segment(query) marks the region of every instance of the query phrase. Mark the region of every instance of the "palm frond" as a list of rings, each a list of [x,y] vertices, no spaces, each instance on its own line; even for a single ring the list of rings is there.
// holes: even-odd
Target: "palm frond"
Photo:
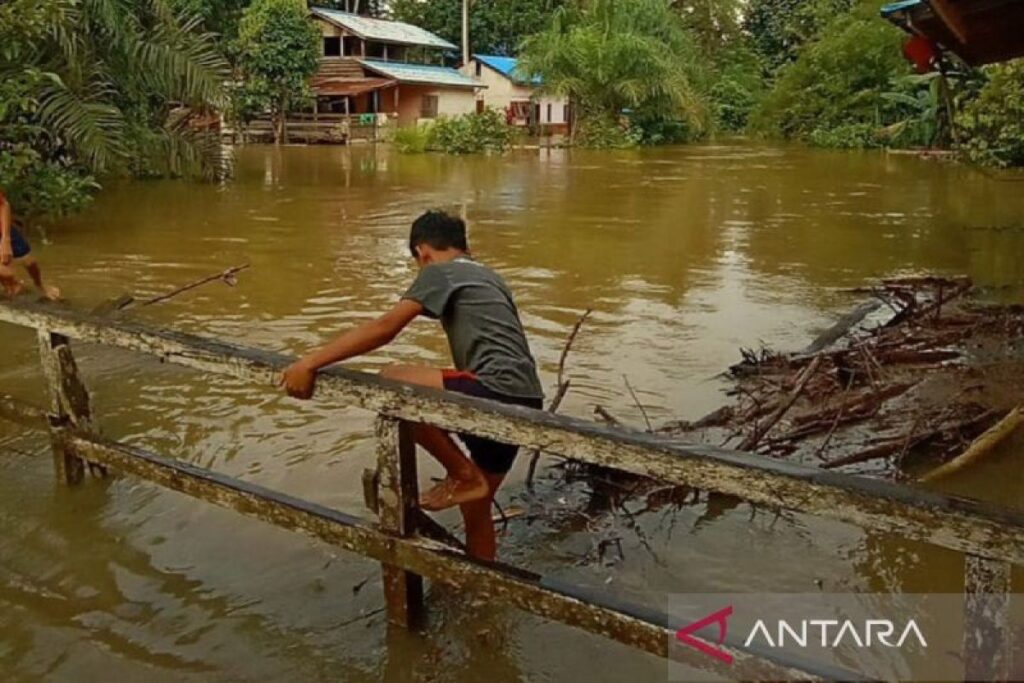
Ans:
[[[40,87],[38,115],[41,121],[59,141],[76,152],[89,167],[96,171],[103,171],[116,164],[124,156],[124,119],[119,109],[106,101],[105,95],[109,94],[109,86],[102,83],[94,83],[90,92],[83,96],[69,89],[61,80],[54,78],[44,82]]]

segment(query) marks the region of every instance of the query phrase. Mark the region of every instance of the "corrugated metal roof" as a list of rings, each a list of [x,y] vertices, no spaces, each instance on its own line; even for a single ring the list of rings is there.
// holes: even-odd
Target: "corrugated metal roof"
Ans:
[[[360,61],[366,68],[386,77],[396,80],[402,83],[419,83],[460,87],[478,88],[483,86],[472,78],[461,73],[456,69],[448,67],[387,61],[371,59],[361,59]]]
[[[316,16],[343,28],[365,39],[395,44],[424,46],[448,49],[456,49],[455,45],[424,29],[407,23],[371,18],[327,8],[310,7],[310,11]]]
[[[538,85],[542,84],[542,79],[538,76],[534,76],[532,79],[524,77],[517,72],[518,60],[512,57],[475,54],[474,58],[505,76],[514,82],[520,84],[525,84]]]

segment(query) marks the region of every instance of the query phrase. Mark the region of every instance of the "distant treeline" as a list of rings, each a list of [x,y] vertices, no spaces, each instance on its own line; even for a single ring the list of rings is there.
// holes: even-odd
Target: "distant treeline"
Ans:
[[[915,74],[900,52],[905,35],[878,16],[882,0],[474,0],[470,24],[474,52],[520,56],[522,71],[543,76],[545,89],[569,97],[577,111],[574,141],[594,147],[691,141],[723,133],[743,133],[838,148],[931,147],[961,150],[970,161],[997,166],[1024,166],[1024,64],[1020,61],[979,69],[954,65],[944,74]],[[201,122],[220,112],[242,120],[267,111],[279,117],[309,100],[306,78],[315,70],[319,35],[308,26],[304,0],[150,0],[142,4],[96,0],[8,0],[0,5],[0,182],[25,214],[51,215],[78,209],[107,175],[219,174],[224,168]],[[409,21],[459,43],[462,0],[319,0],[320,4]]]

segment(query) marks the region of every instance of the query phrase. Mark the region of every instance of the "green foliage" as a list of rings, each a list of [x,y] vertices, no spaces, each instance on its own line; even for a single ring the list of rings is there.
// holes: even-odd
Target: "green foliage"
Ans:
[[[431,149],[451,154],[497,153],[506,151],[512,142],[515,129],[507,123],[504,115],[495,109],[487,109],[482,112],[452,117],[438,118],[431,128],[429,145]]]
[[[585,117],[580,123],[576,138],[577,144],[594,149],[613,149],[631,147],[639,144],[639,136],[635,133],[630,135],[628,125],[618,120],[600,117]]]
[[[882,146],[882,140],[879,136],[879,130],[876,125],[868,123],[842,123],[833,126],[816,128],[810,131],[806,136],[806,140],[815,146],[838,149],[864,149]]]
[[[729,51],[741,45],[745,39],[741,30],[740,19],[744,5],[743,0],[671,0],[670,5],[682,17],[684,25],[694,36],[703,54],[716,59],[724,52]]]
[[[773,89],[753,113],[751,123],[756,130],[789,138],[809,140],[823,144],[840,143],[843,147],[856,140],[867,140],[863,133],[866,126],[881,128],[900,120],[906,112],[882,95],[890,90],[893,81],[908,74],[909,68],[901,54],[902,32],[877,18],[879,0],[863,0],[853,12],[839,16],[826,26],[819,39],[806,45],[800,50],[796,61],[782,68]]]
[[[218,34],[228,40],[232,40],[237,36],[239,20],[243,9],[249,4],[249,0],[171,0],[172,7],[178,12],[186,15],[200,18],[205,28]]]
[[[762,59],[751,49],[742,43],[732,49],[720,54],[714,73],[709,93],[716,128],[737,133],[746,127],[750,114],[760,102],[767,90]]]
[[[484,153],[500,153],[506,151],[512,143],[517,131],[507,123],[504,114],[495,109],[487,109],[482,112],[450,117],[441,117],[429,123],[402,128],[396,131],[393,142],[401,153],[422,153],[428,151],[435,151],[456,155]]]
[[[977,97],[965,107],[958,121],[965,136],[963,148],[968,158],[975,162],[999,167],[1024,166],[1024,58],[987,69],[989,80],[980,90]]]
[[[770,72],[795,60],[801,47],[820,38],[824,29],[834,18],[850,11],[856,0],[749,0],[744,14],[743,27],[751,38],[753,46]]]
[[[625,110],[643,111],[646,117],[657,115],[667,121],[683,121],[690,131],[703,132],[708,126],[708,109],[705,97],[707,73],[693,38],[667,0],[594,0],[584,5],[559,10],[546,30],[527,39],[524,44],[520,67],[523,72],[543,76],[543,91],[569,98],[576,108],[580,136],[578,141],[592,144],[607,137],[605,133],[618,122]]]
[[[228,72],[211,36],[199,30],[197,20],[177,14],[164,0],[134,3],[99,0],[10,0],[0,5],[0,183],[14,199],[18,216],[57,215],[80,208],[96,186],[93,175],[132,173],[140,163],[184,174],[215,174],[224,170],[220,156],[209,154],[211,136],[193,124],[225,101],[222,86]]]
[[[474,0],[470,12],[470,34],[473,53],[483,54],[515,55],[521,42],[528,36],[542,30],[555,10],[566,4],[566,0]],[[422,27],[437,34],[456,45],[461,44],[461,22],[462,0],[392,0],[390,4],[393,18]]]
[[[281,130],[283,119],[295,106],[306,101],[311,95],[307,83],[318,67],[320,34],[302,0],[255,0],[244,12],[239,27],[237,52],[244,83],[234,97],[235,116],[242,120],[259,110],[269,110]]]
[[[955,104],[950,99],[950,80],[937,72],[921,75],[914,74],[894,79],[891,90],[881,94],[887,105],[885,109],[887,120],[894,121],[880,130],[879,137],[890,145],[911,147],[945,145],[951,142],[952,123],[948,113]]]
[[[417,154],[426,152],[429,148],[431,139],[432,125],[428,124],[424,125],[415,125],[403,127],[395,131],[392,142],[399,151],[404,154]]]

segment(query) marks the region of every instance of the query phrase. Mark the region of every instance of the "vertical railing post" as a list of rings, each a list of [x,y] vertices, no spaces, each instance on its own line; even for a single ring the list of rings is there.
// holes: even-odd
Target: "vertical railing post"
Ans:
[[[38,335],[41,365],[47,386],[50,406],[49,415],[51,440],[56,472],[59,480],[68,485],[78,485],[84,478],[85,462],[76,456],[65,438],[66,430],[70,427],[83,432],[93,431],[92,409],[89,394],[81,378],[67,338],[40,328]]]
[[[965,555],[965,568],[964,641],[963,645],[964,681],[1007,681],[1011,667],[1012,635],[1009,626],[1009,609],[1012,564],[973,555]]]
[[[376,422],[376,431],[379,481],[377,503],[380,525],[384,532],[403,537],[413,534],[415,530],[415,511],[418,497],[415,458],[415,445],[410,424],[380,415]],[[420,618],[423,607],[423,581],[421,576],[390,565],[382,565],[383,582],[388,618],[390,623],[406,628],[415,627]]]

